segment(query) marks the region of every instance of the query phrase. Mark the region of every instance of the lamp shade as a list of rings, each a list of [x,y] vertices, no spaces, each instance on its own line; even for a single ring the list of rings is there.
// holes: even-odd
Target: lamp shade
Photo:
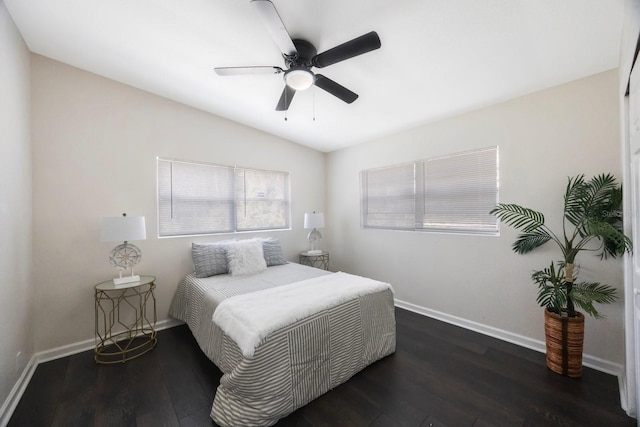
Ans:
[[[145,240],[146,238],[145,216],[136,217],[130,216],[120,216],[118,217],[103,217],[102,220],[101,235],[100,240],[107,242]]]
[[[317,228],[323,228],[325,224],[324,221],[324,213],[317,213],[305,213],[304,222],[304,229]]]

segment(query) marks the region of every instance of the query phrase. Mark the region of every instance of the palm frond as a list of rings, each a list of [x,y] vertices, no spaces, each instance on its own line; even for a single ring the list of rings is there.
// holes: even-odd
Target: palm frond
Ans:
[[[588,219],[601,218],[611,214],[611,210],[615,209],[620,206],[621,196],[617,194],[618,186],[614,176],[610,174],[601,174],[594,177],[588,181],[584,181],[584,175],[579,175],[569,179],[565,196],[565,218],[577,228],[579,234],[583,237],[588,234],[583,228],[585,223]],[[617,200],[619,204],[614,204]]]
[[[621,208],[623,201],[623,192],[622,185],[619,185],[611,190],[610,201],[611,205],[615,208]],[[606,216],[617,221],[622,221],[621,215],[617,211],[616,215],[612,215],[613,213],[611,210]]]
[[[566,304],[566,298],[564,298],[564,294],[556,292],[556,290],[552,287],[546,287],[539,289],[538,295],[536,299],[536,302],[539,306],[547,308],[551,311],[558,314],[562,313],[562,309]]]
[[[585,188],[584,175],[582,174],[575,177],[569,177],[564,197],[564,209],[565,217],[569,222],[575,226],[578,226],[583,221],[585,212],[583,211],[584,203],[587,193]]]
[[[519,254],[525,254],[541,246],[551,240],[552,240],[552,236],[547,233],[545,229],[541,229],[528,233],[524,233],[519,235],[515,241],[512,246],[513,251]]]
[[[607,222],[614,225],[622,225],[622,213],[621,209],[622,205],[622,190],[620,185],[618,187],[611,189],[608,193],[607,197],[601,203],[591,206],[587,216],[593,220],[598,220]]]
[[[587,185],[586,189],[588,194],[586,208],[588,212],[599,205],[603,205],[608,203],[612,196],[612,192],[616,189],[617,185],[615,177],[610,174],[602,174],[592,178],[591,180],[586,183]]]
[[[571,295],[572,299],[577,306],[581,308],[590,315],[596,318],[604,318],[605,316],[601,315],[593,305],[595,303],[599,303],[603,304],[616,302],[617,297],[617,293],[616,289],[608,285],[595,282],[591,283],[582,282],[582,283],[575,283]]]
[[[498,204],[490,213],[506,224],[526,233],[529,233],[544,225],[544,215],[540,212],[514,204]]]
[[[605,258],[610,257],[614,258],[632,250],[632,242],[623,232],[618,224],[612,224],[606,221],[598,220],[588,220],[584,228],[586,233],[583,242],[578,243],[577,247],[582,248],[586,242],[592,237],[600,240],[601,244],[599,249],[601,258]]]
[[[538,293],[536,301],[540,306],[545,307],[556,313],[561,313],[562,308],[566,306],[566,289],[564,285],[564,262],[558,262],[558,270],[555,269],[553,261],[551,262],[550,267],[534,272],[531,277],[538,286]]]

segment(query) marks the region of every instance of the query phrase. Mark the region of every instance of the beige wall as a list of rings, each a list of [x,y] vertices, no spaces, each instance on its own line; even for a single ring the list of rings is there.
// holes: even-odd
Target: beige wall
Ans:
[[[30,101],[29,75],[30,71],[29,53],[3,2],[0,3],[0,184],[0,407],[5,401],[33,352],[33,342],[32,299],[34,294],[32,283],[32,235],[31,230],[32,208],[31,159],[29,109]],[[2,424],[2,411],[0,411],[0,424]],[[22,357],[16,359],[19,351]]]
[[[106,258],[113,244],[97,241],[100,216],[126,213],[147,216],[149,239],[139,243],[144,257],[137,271],[158,276],[158,314],[164,320],[176,281],[190,269],[189,246],[192,241],[206,241],[212,238],[156,239],[155,156],[292,171],[293,231],[273,233],[282,240],[290,260],[305,246],[305,231],[300,227],[304,211],[324,209],[325,155],[266,134],[41,57],[33,55],[34,220],[37,297],[37,351],[41,351],[93,337],[92,285],[114,274]],[[535,289],[528,278],[531,270],[543,267],[557,254],[549,247],[528,256],[514,255],[509,248],[517,233],[503,226],[501,238],[364,230],[360,229],[359,170],[492,145],[500,145],[501,201],[521,203],[545,212],[551,224],[560,224],[557,215],[567,174],[610,172],[621,177],[618,122],[617,73],[612,71],[448,120],[442,121],[328,155],[326,178],[329,204],[323,245],[331,249],[332,267],[390,281],[396,289],[398,299],[432,314],[440,314],[524,338],[524,342],[543,339],[541,315],[535,304]],[[620,365],[623,361],[622,302],[602,308],[608,319],[601,321],[587,320],[586,354]],[[622,271],[619,261],[598,262],[586,253],[580,259],[583,277],[610,283],[622,289]]]
[[[94,334],[93,285],[115,276],[115,270],[109,265],[108,254],[116,243],[99,242],[100,217],[126,213],[130,215],[145,215],[148,240],[137,242],[143,257],[135,272],[156,276],[158,319],[166,319],[171,298],[179,280],[192,270],[190,243],[217,240],[230,236],[157,239],[156,186],[156,157],[161,157],[285,171],[291,172],[292,214],[292,230],[269,233],[281,240],[286,256],[295,261],[298,252],[306,248],[306,233],[302,226],[304,211],[324,210],[325,154],[200,111],[33,54],[32,59],[33,122],[34,255],[36,287],[36,350],[42,351],[92,338]],[[242,234],[240,238],[253,237],[257,234]]]
[[[548,266],[551,259],[560,259],[558,252],[551,245],[526,256],[514,254],[510,249],[517,233],[503,225],[500,237],[366,230],[360,227],[359,172],[364,169],[390,165],[483,147],[499,145],[500,154],[500,201],[522,204],[545,213],[549,225],[558,230],[562,208],[562,196],[568,176],[583,173],[589,176],[603,172],[610,172],[621,178],[618,83],[617,71],[610,71],[464,115],[430,124],[362,145],[330,153],[327,162],[327,234],[334,268],[365,275],[391,282],[395,289],[397,299],[420,311],[532,346],[544,340],[542,311],[535,303],[536,290],[530,279],[530,271]],[[601,308],[608,320],[587,319],[585,354],[616,364],[624,362],[623,320],[623,300]],[[581,278],[609,283],[623,292],[622,266],[619,260],[602,262],[587,252],[577,260],[581,267]]]

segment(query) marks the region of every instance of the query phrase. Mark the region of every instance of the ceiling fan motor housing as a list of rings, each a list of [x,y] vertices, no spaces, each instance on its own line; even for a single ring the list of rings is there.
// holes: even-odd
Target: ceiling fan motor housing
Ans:
[[[293,43],[298,53],[297,55],[289,56],[283,54],[287,68],[304,67],[312,67],[312,59],[317,53],[317,49],[309,42],[305,40],[299,39],[293,39]]]

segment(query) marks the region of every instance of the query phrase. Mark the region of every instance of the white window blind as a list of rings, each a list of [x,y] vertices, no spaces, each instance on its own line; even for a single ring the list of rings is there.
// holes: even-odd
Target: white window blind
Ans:
[[[489,213],[498,203],[497,147],[431,159],[424,161],[424,184],[424,205],[423,228],[438,231],[457,231],[495,234],[497,230],[497,218]]]
[[[469,233],[476,234],[497,234],[498,230],[497,218],[488,213],[498,204],[498,147],[492,147],[483,149],[378,169],[366,170],[361,173],[362,201],[362,223],[364,228],[377,228]]]
[[[240,231],[274,229],[289,228],[289,175],[284,173],[268,171],[236,168],[236,229]]]
[[[363,171],[361,175],[363,202],[363,222],[366,227],[373,228],[406,229],[415,227],[415,165],[411,163],[390,168],[385,168]]]
[[[247,231],[288,228],[290,223],[289,194],[289,174],[284,172],[265,171],[252,169],[162,159],[158,159],[158,195],[159,237],[172,236],[224,233],[239,231]]]

